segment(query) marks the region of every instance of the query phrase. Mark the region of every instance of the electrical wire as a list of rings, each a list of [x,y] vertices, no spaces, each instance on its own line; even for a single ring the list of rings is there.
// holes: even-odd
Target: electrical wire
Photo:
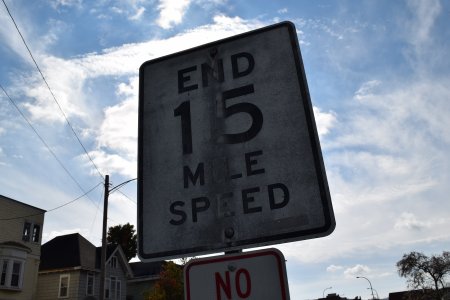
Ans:
[[[9,100],[12,105],[13,105],[22,117],[27,123],[36,135],[44,145],[54,158],[69,176],[83,193],[86,193],[79,183],[65,166],[60,159],[56,156],[55,152],[51,149],[47,143],[28,119],[15,102],[9,95],[2,85],[0,84],[1,89]],[[94,205],[96,205],[94,201],[93,200],[89,198]]]
[[[9,218],[0,219],[0,221],[7,221],[12,220],[21,219],[29,217],[36,216],[51,212],[57,210],[70,204],[86,196],[100,185],[104,184],[102,183],[104,182],[100,182],[92,188],[80,196],[70,201],[58,206],[48,210],[41,213],[34,214]]]
[[[37,69],[46,85],[53,99],[57,105],[67,124],[70,128],[77,140],[80,145],[83,149],[86,155],[102,179],[104,179],[104,177],[88,153],[85,147],[81,141],[78,135],[75,131],[68,119],[57,99],[46,79],[38,64],[33,55],[16,23],[14,18],[11,13],[5,1],[6,0],[2,0],[7,12],[10,17],[26,48]]]

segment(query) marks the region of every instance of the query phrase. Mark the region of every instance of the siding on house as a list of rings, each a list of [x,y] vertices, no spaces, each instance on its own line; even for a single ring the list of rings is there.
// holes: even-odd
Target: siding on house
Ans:
[[[37,286],[37,279],[40,260],[41,248],[41,240],[44,221],[45,210],[40,209],[15,200],[1,195],[0,196],[0,260],[14,260],[18,258],[10,255],[14,252],[22,256],[18,259],[23,262],[22,285],[19,289],[13,289],[0,286],[0,299],[5,300],[13,299],[16,300],[26,300],[35,299]],[[29,235],[30,240],[23,240],[24,227],[25,221],[31,224]],[[32,239],[33,224],[39,226],[38,234],[38,238],[35,243]]]

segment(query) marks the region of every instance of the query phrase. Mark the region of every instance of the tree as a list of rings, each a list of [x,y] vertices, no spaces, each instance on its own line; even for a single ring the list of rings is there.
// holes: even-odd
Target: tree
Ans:
[[[128,223],[124,225],[120,225],[109,227],[107,237],[107,241],[109,245],[120,245],[122,248],[128,261],[132,258],[136,256],[137,252],[137,237],[135,233],[134,225]]]
[[[162,269],[160,273],[160,279],[156,282],[154,286],[147,294],[145,298],[147,300],[183,300],[184,298],[183,268],[181,266],[169,261],[163,265]]]
[[[434,255],[429,257],[419,252],[412,252],[408,254],[404,254],[402,259],[396,263],[400,277],[404,277],[407,278],[408,286],[412,289],[420,289],[424,292],[429,293],[434,299],[440,299],[443,295],[443,290],[445,287],[445,280],[448,275],[450,275],[450,252],[445,251],[440,255]]]

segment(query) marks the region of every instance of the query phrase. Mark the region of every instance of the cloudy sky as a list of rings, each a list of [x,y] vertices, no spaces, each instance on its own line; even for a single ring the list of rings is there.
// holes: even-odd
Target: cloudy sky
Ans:
[[[5,0],[0,7],[0,194],[48,210],[58,207],[92,190],[87,196],[45,215],[44,242],[60,234],[79,232],[96,245],[100,245],[103,190],[101,175],[109,174],[113,185],[137,177],[137,157],[138,70],[141,64],[148,60],[285,20],[293,22],[296,27],[315,114],[337,224],[334,232],[328,237],[276,246],[286,255],[291,299],[311,299],[321,297],[324,289],[348,297],[371,297],[367,282],[354,276],[367,276],[380,297],[387,297],[389,292],[407,289],[405,281],[397,275],[395,264],[403,254],[413,250],[437,255],[450,247],[450,157],[450,100],[450,2],[437,0],[421,1],[347,1],[119,0],[86,1],[82,0]],[[132,181],[110,197],[109,226],[130,222],[136,224],[136,182]],[[27,44],[26,48],[4,4],[6,3]],[[29,48],[47,83],[43,79],[30,55]]]

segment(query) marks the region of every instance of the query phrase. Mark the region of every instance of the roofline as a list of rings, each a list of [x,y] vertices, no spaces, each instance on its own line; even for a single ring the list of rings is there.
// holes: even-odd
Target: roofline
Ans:
[[[46,210],[33,206],[17,200],[11,198],[0,194],[0,198],[1,197],[6,199],[17,203],[26,206],[42,211],[43,213],[47,212]]]
[[[78,270],[82,271],[95,272],[99,273],[101,271],[98,269],[87,268],[79,266],[78,266],[76,267],[71,267],[56,269],[50,269],[46,270],[38,271],[38,274],[44,274],[57,273],[74,271],[78,271]]]
[[[158,280],[160,279],[160,275],[152,275],[148,276],[144,276],[134,277],[130,279],[126,280],[129,282],[133,282],[132,283],[136,282],[140,282],[152,280]]]
[[[129,276],[133,277],[134,275],[132,270],[129,264],[123,251],[123,250],[120,245],[117,245],[108,258],[106,259],[105,263],[106,265],[113,255],[117,252],[119,252],[119,254],[122,258],[122,259],[125,263],[126,272],[127,272]]]

